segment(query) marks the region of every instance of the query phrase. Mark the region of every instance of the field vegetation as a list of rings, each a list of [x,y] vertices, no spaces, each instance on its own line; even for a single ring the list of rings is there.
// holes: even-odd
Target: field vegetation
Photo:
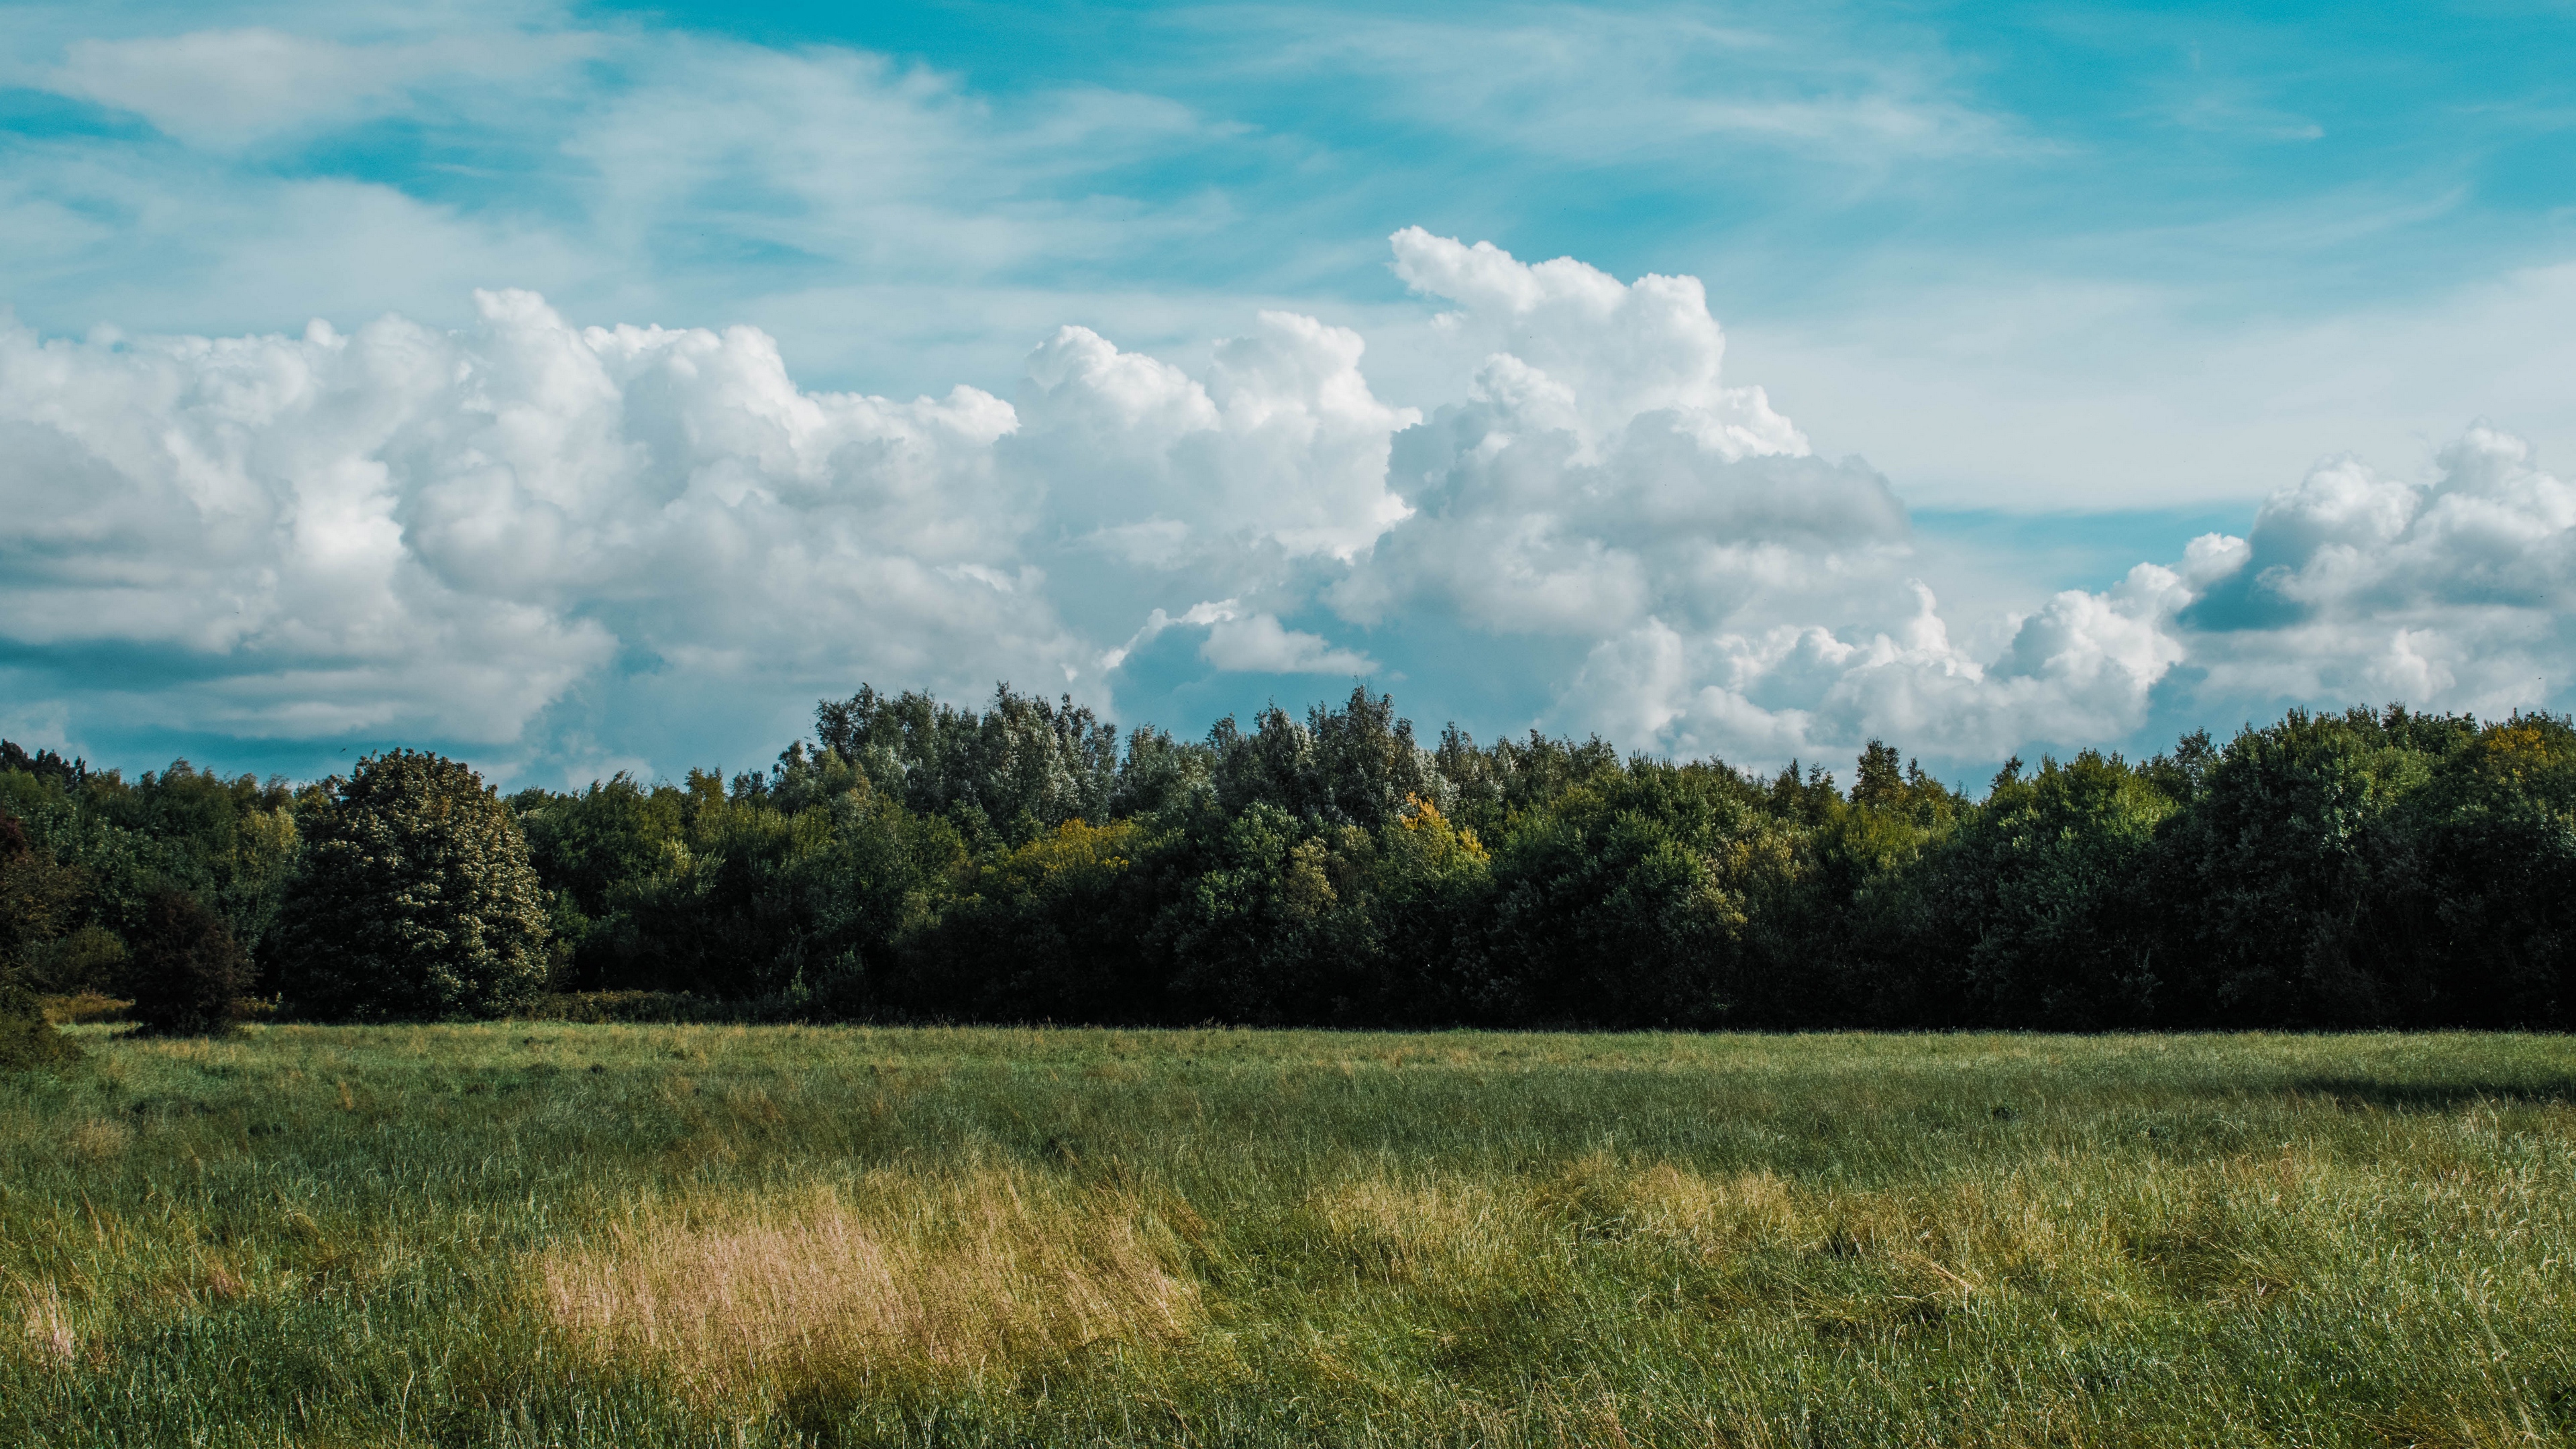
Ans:
[[[1133,1444],[2508,1445],[2576,1438],[2576,1050],[2554,1036],[1529,1035],[588,1024],[517,1019],[442,1026],[251,1025],[211,1040],[70,1025],[79,1060],[0,1078],[0,1443],[46,1446]]]

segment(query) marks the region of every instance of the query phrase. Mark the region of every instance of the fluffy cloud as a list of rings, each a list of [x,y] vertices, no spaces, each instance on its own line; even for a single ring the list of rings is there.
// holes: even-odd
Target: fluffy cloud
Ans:
[[[1245,614],[1234,599],[1198,603],[1176,618],[1157,607],[1129,641],[1103,657],[1104,666],[1115,669],[1137,650],[1173,628],[1195,626],[1209,630],[1197,656],[1219,670],[1267,674],[1368,675],[1380,666],[1363,654],[1334,648],[1319,635],[1287,629],[1277,616],[1266,613]]]
[[[1641,415],[1669,412],[1672,426],[1727,460],[1757,454],[1804,454],[1806,440],[1771,408],[1761,387],[1726,388],[1719,382],[1725,342],[1697,278],[1648,275],[1629,285],[1569,257],[1529,265],[1487,242],[1466,246],[1412,226],[1394,234],[1395,270],[1414,290],[1460,304],[1434,321],[1491,356],[1484,390],[1571,432],[1586,455]]]
[[[970,388],[909,402],[799,390],[770,338],[755,329],[574,328],[532,293],[479,293],[477,326],[447,334],[389,317],[346,336],[318,323],[301,338],[44,341],[22,327],[0,334],[0,430],[15,460],[0,472],[0,628],[19,652],[73,677],[105,652],[144,650],[171,676],[153,701],[166,723],[252,736],[325,737],[363,731],[509,744],[577,681],[612,668],[679,673],[697,690],[807,696],[866,677],[976,694],[996,676],[1106,699],[1096,648],[1067,630],[1027,540],[1078,525],[1114,540],[1169,538],[1175,554],[1347,557],[1405,513],[1385,484],[1387,440],[1415,416],[1375,401],[1356,371],[1359,338],[1301,317],[1269,315],[1196,378],[1071,328],[1031,354],[1029,440],[1012,404]],[[1187,615],[1216,669],[1280,674],[1367,673],[1374,661],[1231,600]],[[1127,548],[1149,575],[1170,560]]]
[[[1393,435],[1419,421],[1419,413],[1377,401],[1358,367],[1364,344],[1356,333],[1292,314],[1263,312],[1257,333],[1219,343],[1204,381],[1151,357],[1122,352],[1088,329],[1067,326],[1031,354],[1024,434],[1010,449],[1021,468],[1047,482],[1059,518],[1137,563],[1165,566],[1212,547],[1270,544],[1292,556],[1322,554],[1346,561],[1407,515],[1409,508],[1388,486],[1388,458]]]
[[[1724,384],[1724,338],[1695,279],[1648,276],[1628,285],[1569,258],[1529,265],[1490,245],[1464,246],[1411,229],[1394,237],[1398,273],[1418,290],[1458,304],[1439,321],[1481,360],[1468,398],[1398,442],[1395,472],[1418,511],[1333,591],[1345,616],[1368,622],[1431,607],[1491,633],[1546,633],[1598,642],[1560,695],[1556,718],[1631,742],[1759,760],[1841,746],[1860,733],[1894,733],[1948,753],[2007,748],[2022,737],[2103,738],[2136,728],[2150,690],[2183,656],[2170,622],[2196,596],[2182,574],[2150,564],[2105,594],[2063,593],[2020,624],[2003,658],[1980,661],[1954,646],[1929,589],[1908,575],[1911,530],[1886,481],[1857,460],[1823,461],[1759,388]]]
[[[2576,652],[2576,488],[2536,467],[2526,441],[2480,423],[2442,452],[2438,477],[2420,484],[2387,478],[2349,457],[2329,461],[2269,500],[2256,518],[2243,566],[2190,613],[2195,661],[2205,665],[2213,691],[2247,700],[2386,699],[2492,714],[2542,705],[2565,692]]]
[[[145,650],[173,673],[158,705],[177,722],[249,735],[326,736],[370,729],[491,743],[516,740],[536,711],[618,655],[696,673],[707,687],[861,667],[966,686],[965,658],[1039,677],[1076,652],[1012,544],[1027,508],[991,465],[992,443],[1014,423],[1008,404],[969,389],[913,402],[798,392],[768,338],[751,330],[574,329],[527,293],[482,294],[479,326],[451,335],[388,318],[345,337],[318,323],[301,338],[167,339],[128,346],[41,341],[23,328],[0,334],[0,426],[13,460],[0,474],[0,592],[12,644],[72,669],[103,651]]]
[[[1424,606],[1446,608],[1488,630],[1600,637],[1634,629],[1649,617],[1698,629],[1720,627],[1758,599],[1776,608],[1862,557],[1903,542],[1905,514],[1881,479],[1856,463],[1830,464],[1809,457],[1805,440],[1758,389],[1722,385],[1723,336],[1695,279],[1648,276],[1628,285],[1569,258],[1529,266],[1486,243],[1469,247],[1410,228],[1394,237],[1397,271],[1417,290],[1458,304],[1437,320],[1476,369],[1468,398],[1398,440],[1393,472],[1417,513],[1332,593],[1344,616],[1365,623]]]
[[[1410,229],[1393,238],[1399,275],[1442,305],[1459,398],[1426,416],[1373,393],[1358,333],[1275,311],[1189,369],[1069,326],[1040,342],[1011,401],[966,387],[912,400],[802,390],[761,331],[575,326],[530,292],[478,293],[475,324],[447,332],[388,317],[345,335],[318,322],[301,337],[44,340],[25,327],[0,331],[0,628],[16,677],[8,714],[74,740],[111,693],[171,727],[269,739],[409,735],[542,755],[550,710],[599,681],[651,677],[671,696],[776,710],[865,679],[971,695],[998,677],[1116,707],[1175,630],[1200,669],[1310,689],[1316,676],[1377,676],[1438,709],[1493,672],[1535,675],[1540,720],[1643,747],[1757,763],[1835,755],[1876,734],[1944,760],[1989,760],[2033,744],[2128,743],[2150,718],[2389,698],[2488,711],[2544,701],[2569,657],[2576,495],[2497,430],[2473,428],[2425,484],[2334,461],[2268,502],[2245,540],[2213,534],[2104,588],[2037,599],[1982,652],[1957,642],[1888,483],[1859,459],[1823,460],[1759,390],[1723,379],[1724,335],[1692,279],[1618,280],[1567,258],[1540,264]],[[590,738],[592,758],[631,757],[631,741]]]

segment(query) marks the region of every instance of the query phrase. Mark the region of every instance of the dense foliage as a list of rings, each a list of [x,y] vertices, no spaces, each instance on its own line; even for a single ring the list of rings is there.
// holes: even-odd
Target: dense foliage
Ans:
[[[131,1016],[148,1032],[165,1035],[218,1034],[238,1020],[242,998],[251,985],[244,956],[228,925],[193,895],[176,889],[157,893],[131,946],[123,986],[131,996]]]
[[[548,930],[543,897],[513,815],[466,765],[433,754],[399,750],[364,759],[304,813],[302,855],[279,906],[272,936],[279,986],[297,1010],[330,1019],[409,1019],[495,1015],[524,1000],[544,984]]]
[[[0,808],[0,1073],[56,1063],[67,1055],[70,1047],[46,1020],[34,992],[24,983],[23,940],[50,928],[51,916],[61,907],[60,868],[30,846],[22,822]]]
[[[683,993],[813,1017],[1279,1024],[2123,1028],[2569,1025],[2576,1012],[2576,727],[2547,714],[2489,722],[2401,709],[2290,716],[2220,745],[2201,733],[2142,763],[2097,753],[2007,765],[1975,800],[1870,741],[1847,787],[1817,765],[1757,777],[1715,761],[1674,763],[1538,734],[1481,745],[1453,727],[1427,746],[1384,696],[1218,724],[1200,741],[1108,726],[1083,707],[1000,691],[982,711],[861,688],[767,770],[648,784],[622,774],[570,794],[526,789],[502,805],[453,762],[397,752],[324,789],[218,780],[180,764],[134,783],[51,756],[0,755],[0,795],[34,846],[6,877],[11,952],[31,982],[60,991],[119,970],[151,889],[191,890],[257,955],[265,989],[327,1014],[440,1015],[496,1010],[530,989]],[[369,794],[435,779],[478,843],[429,859],[394,842],[427,807]],[[439,915],[470,897],[498,913],[488,935]],[[424,894],[419,871],[462,871]],[[530,874],[508,865],[523,833]]]

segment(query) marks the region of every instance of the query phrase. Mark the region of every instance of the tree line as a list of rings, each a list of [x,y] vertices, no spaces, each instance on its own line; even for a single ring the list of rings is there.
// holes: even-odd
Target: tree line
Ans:
[[[818,707],[815,731],[765,770],[499,795],[454,760],[395,750],[314,785],[219,778],[182,764],[134,778],[0,745],[0,954],[19,992],[125,991],[168,1030],[200,1029],[243,993],[320,1020],[497,1015],[541,992],[670,992],[809,1019],[1657,1028],[2565,1028],[2575,1012],[2576,726],[2545,713],[2493,721],[2391,708],[2291,714],[2220,744],[2201,732],[2142,762],[2093,751],[2005,766],[1974,800],[1870,741],[1846,784],[1817,764],[1760,774],[1537,734],[1481,744],[1453,726],[1426,745],[1384,695],[1218,723],[1202,740],[1111,727],[1086,708],[1002,689],[981,710],[870,689]]]

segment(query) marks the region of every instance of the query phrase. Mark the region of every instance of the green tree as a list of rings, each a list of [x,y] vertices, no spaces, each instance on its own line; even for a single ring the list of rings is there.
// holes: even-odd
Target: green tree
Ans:
[[[1005,684],[997,686],[992,707],[982,713],[943,705],[923,693],[886,696],[865,685],[847,702],[821,701],[816,716],[819,741],[828,750],[866,774],[877,793],[900,801],[916,813],[945,815],[954,821],[976,847],[1025,843],[1071,819],[1105,820],[1118,774],[1117,730],[1083,705],[1017,694]]]
[[[1766,970],[1756,920],[1808,867],[1798,834],[1764,813],[1758,788],[1721,763],[1677,765],[1639,758],[1620,773],[1578,786],[1518,819],[1495,854],[1492,870],[1490,1021],[1695,1029],[1742,1017],[1746,997],[1775,990],[1776,972]]]
[[[1152,922],[1151,897],[1133,866],[1156,844],[1144,824],[1131,819],[1096,828],[1078,819],[1016,849],[992,854],[965,871],[945,909],[910,945],[899,1005],[914,1012],[974,1019],[1048,1019],[1060,1021],[1134,1021],[1154,1019],[1161,1007],[1152,956],[1138,946]]]
[[[2485,726],[2472,743],[2447,755],[2395,820],[2406,836],[2405,867],[2373,900],[2387,983],[2387,1017],[2411,1024],[2487,1027],[2565,1027],[2576,1018],[2576,908],[2567,886],[2576,879],[2576,726],[2562,718],[2536,713]]]
[[[155,895],[134,935],[124,976],[132,1002],[131,1015],[150,1033],[165,1035],[202,1035],[226,1032],[238,1018],[241,998],[250,983],[247,962],[228,924],[193,894],[166,889]]]
[[[49,935],[62,891],[50,859],[31,848],[19,819],[0,809],[0,1072],[51,1064],[75,1055],[76,1049],[46,1021],[35,997],[21,979],[20,949]]]
[[[84,872],[60,865],[50,852],[32,842],[23,822],[13,813],[0,806],[0,972],[21,969],[34,952],[71,928],[76,910],[88,886]]]
[[[2405,807],[2446,759],[2476,739],[2474,720],[2413,713],[2394,706],[2383,712],[2355,708],[2337,716],[2291,711],[2276,725],[2244,731],[2201,767],[2190,804],[2163,830],[2162,910],[2179,944],[2170,996],[2193,1003],[2202,1020],[2217,1025],[2359,1026],[2404,1024],[2408,984],[2396,978],[2420,969],[2411,952],[2392,952],[2391,913],[2422,876],[2408,837],[2416,812]],[[2160,1024],[2186,1024],[2160,1013]]]
[[[410,1019],[497,1015],[534,992],[544,982],[548,905],[513,815],[469,766],[431,753],[400,750],[362,759],[346,780],[332,780],[323,802],[303,824],[304,854],[272,928],[280,984],[297,1011],[329,1019]]]
[[[2045,758],[2036,776],[2000,775],[1989,797],[1930,863],[1935,902],[1947,910],[1946,950],[1964,969],[1964,1019],[1981,1024],[2083,1030],[2148,1024],[2167,1008],[2153,901],[2148,889],[2159,825],[2174,809],[2171,799],[2119,757],[2086,750],[2064,764]]]

